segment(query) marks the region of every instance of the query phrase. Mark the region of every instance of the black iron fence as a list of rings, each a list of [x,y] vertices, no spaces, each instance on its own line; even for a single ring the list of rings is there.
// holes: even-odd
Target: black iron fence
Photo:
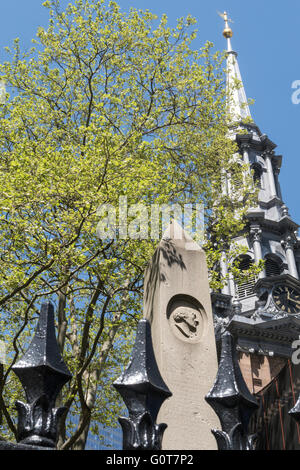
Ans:
[[[62,357],[56,340],[54,320],[54,309],[52,304],[49,302],[42,305],[39,320],[34,337],[24,356],[13,366],[13,370],[18,377],[25,391],[27,403],[16,401],[16,407],[18,412],[17,443],[0,441],[0,450],[56,450],[58,430],[60,417],[67,411],[64,407],[56,407],[57,398],[63,387],[72,377]],[[151,335],[151,327],[147,319],[141,319],[138,325],[135,344],[133,349],[131,361],[122,375],[113,385],[121,395],[128,410],[128,417],[119,417],[123,433],[123,450],[161,450],[163,434],[168,423],[157,423],[157,417],[162,403],[172,395],[160,374],[155,358]],[[249,435],[248,430],[250,417],[258,409],[258,403],[246,386],[239,367],[234,339],[228,331],[223,334],[221,357],[217,377],[213,387],[206,397],[207,402],[212,406],[220,420],[222,430],[212,430],[220,450],[253,450],[255,446],[255,435]],[[297,420],[300,416],[299,399],[291,413]]]

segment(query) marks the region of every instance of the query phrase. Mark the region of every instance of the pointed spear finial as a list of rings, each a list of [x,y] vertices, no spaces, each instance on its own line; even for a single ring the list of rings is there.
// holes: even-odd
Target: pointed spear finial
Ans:
[[[254,411],[259,407],[256,399],[249,391],[243,377],[239,366],[235,340],[228,330],[222,336],[221,356],[218,373],[214,384],[212,388],[205,398],[218,416],[222,427],[222,431],[216,430],[211,430],[217,441],[219,450],[253,450],[254,446],[254,436],[248,435],[248,426],[250,418]]]
[[[133,349],[132,358],[126,370],[113,384],[116,389],[121,395],[129,411],[129,417],[120,417],[119,420],[123,430],[123,450],[161,450],[163,434],[167,426],[165,423],[157,424],[156,421],[158,413],[163,402],[173,394],[170,391],[162,378],[157,365],[153,348],[150,323],[145,319],[139,320],[135,344]]]
[[[241,75],[237,59],[237,53],[232,49],[231,39],[233,35],[233,32],[228,23],[234,23],[228,16],[227,12],[222,13],[218,12],[219,16],[225,21],[225,27],[223,31],[223,35],[227,41],[227,83],[227,93],[228,110],[229,114],[228,118],[230,122],[242,122],[246,119],[252,120],[247,98]]]
[[[223,31],[223,35],[227,40],[227,52],[232,52],[231,39],[233,35],[233,32],[229,25],[229,23],[233,23],[233,22],[228,16],[227,12],[222,13],[218,12],[219,16],[224,20],[225,24],[224,30]]]
[[[54,308],[51,302],[42,304],[39,320],[34,338],[25,354],[12,368],[22,384],[27,398],[27,405],[17,400],[16,405],[18,412],[18,442],[35,446],[54,448],[56,444],[57,434],[57,430],[60,418],[66,409],[63,407],[56,408],[55,404],[57,396],[62,388],[72,377],[60,353],[59,347],[56,341],[54,319]]]

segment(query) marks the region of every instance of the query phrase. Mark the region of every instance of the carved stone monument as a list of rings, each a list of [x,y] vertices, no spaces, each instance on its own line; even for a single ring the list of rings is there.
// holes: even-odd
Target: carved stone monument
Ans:
[[[145,273],[144,302],[144,316],[151,322],[153,344],[156,360],[162,377],[173,396],[164,402],[158,416],[158,422],[168,423],[161,448],[179,450],[191,449],[209,450],[218,448],[211,432],[212,428],[219,429],[220,424],[216,415],[206,402],[205,397],[213,385],[218,370],[216,349],[208,279],[208,274],[205,253],[176,222],[172,222],[162,239]]]

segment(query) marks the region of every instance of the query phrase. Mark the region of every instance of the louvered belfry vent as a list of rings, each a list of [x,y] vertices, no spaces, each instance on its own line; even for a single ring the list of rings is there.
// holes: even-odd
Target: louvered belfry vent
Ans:
[[[254,288],[256,281],[256,279],[254,275],[249,275],[247,279],[247,280],[242,282],[238,280],[236,281],[237,295],[238,299],[242,299],[252,295],[254,295]],[[252,261],[249,257],[242,257],[239,263],[239,269],[242,271],[246,271],[251,267]]]
[[[253,178],[256,185],[261,189],[262,187],[262,169],[260,165],[258,164],[253,164],[251,168],[252,168],[253,174]]]
[[[249,296],[254,295],[254,288],[256,281],[255,277],[254,276],[250,276],[252,277],[249,277],[248,281],[243,283],[238,284],[237,287],[238,298],[241,299],[245,298]]]
[[[279,263],[274,260],[269,258],[269,259],[266,260],[266,265],[265,263],[266,269],[266,276],[268,277],[277,276],[281,274],[281,269]]]
[[[242,189],[244,185],[243,177],[237,172],[233,172],[231,176],[231,186],[234,191],[238,191]]]

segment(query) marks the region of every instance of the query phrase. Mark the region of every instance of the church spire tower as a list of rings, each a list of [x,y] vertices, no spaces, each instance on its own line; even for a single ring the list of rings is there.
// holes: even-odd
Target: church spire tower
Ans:
[[[237,59],[237,54],[232,48],[231,40],[233,35],[228,15],[225,11],[221,16],[225,23],[223,35],[227,41],[227,94],[230,128],[230,136],[238,144],[240,161],[249,165],[254,179],[259,188],[257,207],[250,209],[247,215],[247,223],[244,232],[232,242],[243,247],[245,252],[237,261],[241,270],[248,270],[251,264],[264,260],[265,266],[257,278],[249,276],[246,282],[241,283],[231,277],[222,292],[211,294],[217,329],[225,324],[227,329],[236,335],[241,360],[240,365],[250,391],[257,392],[268,384],[292,354],[292,343],[300,334],[300,240],[298,236],[299,225],[293,221],[286,206],[283,201],[278,177],[282,162],[282,156],[275,153],[276,145],[259,128],[252,120],[247,98]],[[229,263],[224,250],[220,265],[221,274],[226,275],[229,270]]]
[[[237,59],[237,53],[232,48],[231,39],[234,33],[228,23],[233,21],[228,18],[227,11],[219,15],[224,19],[225,25],[223,32],[223,36],[227,39],[227,88],[228,108],[232,121],[239,121],[248,118],[251,120],[251,115],[246,94],[241,75]]]

